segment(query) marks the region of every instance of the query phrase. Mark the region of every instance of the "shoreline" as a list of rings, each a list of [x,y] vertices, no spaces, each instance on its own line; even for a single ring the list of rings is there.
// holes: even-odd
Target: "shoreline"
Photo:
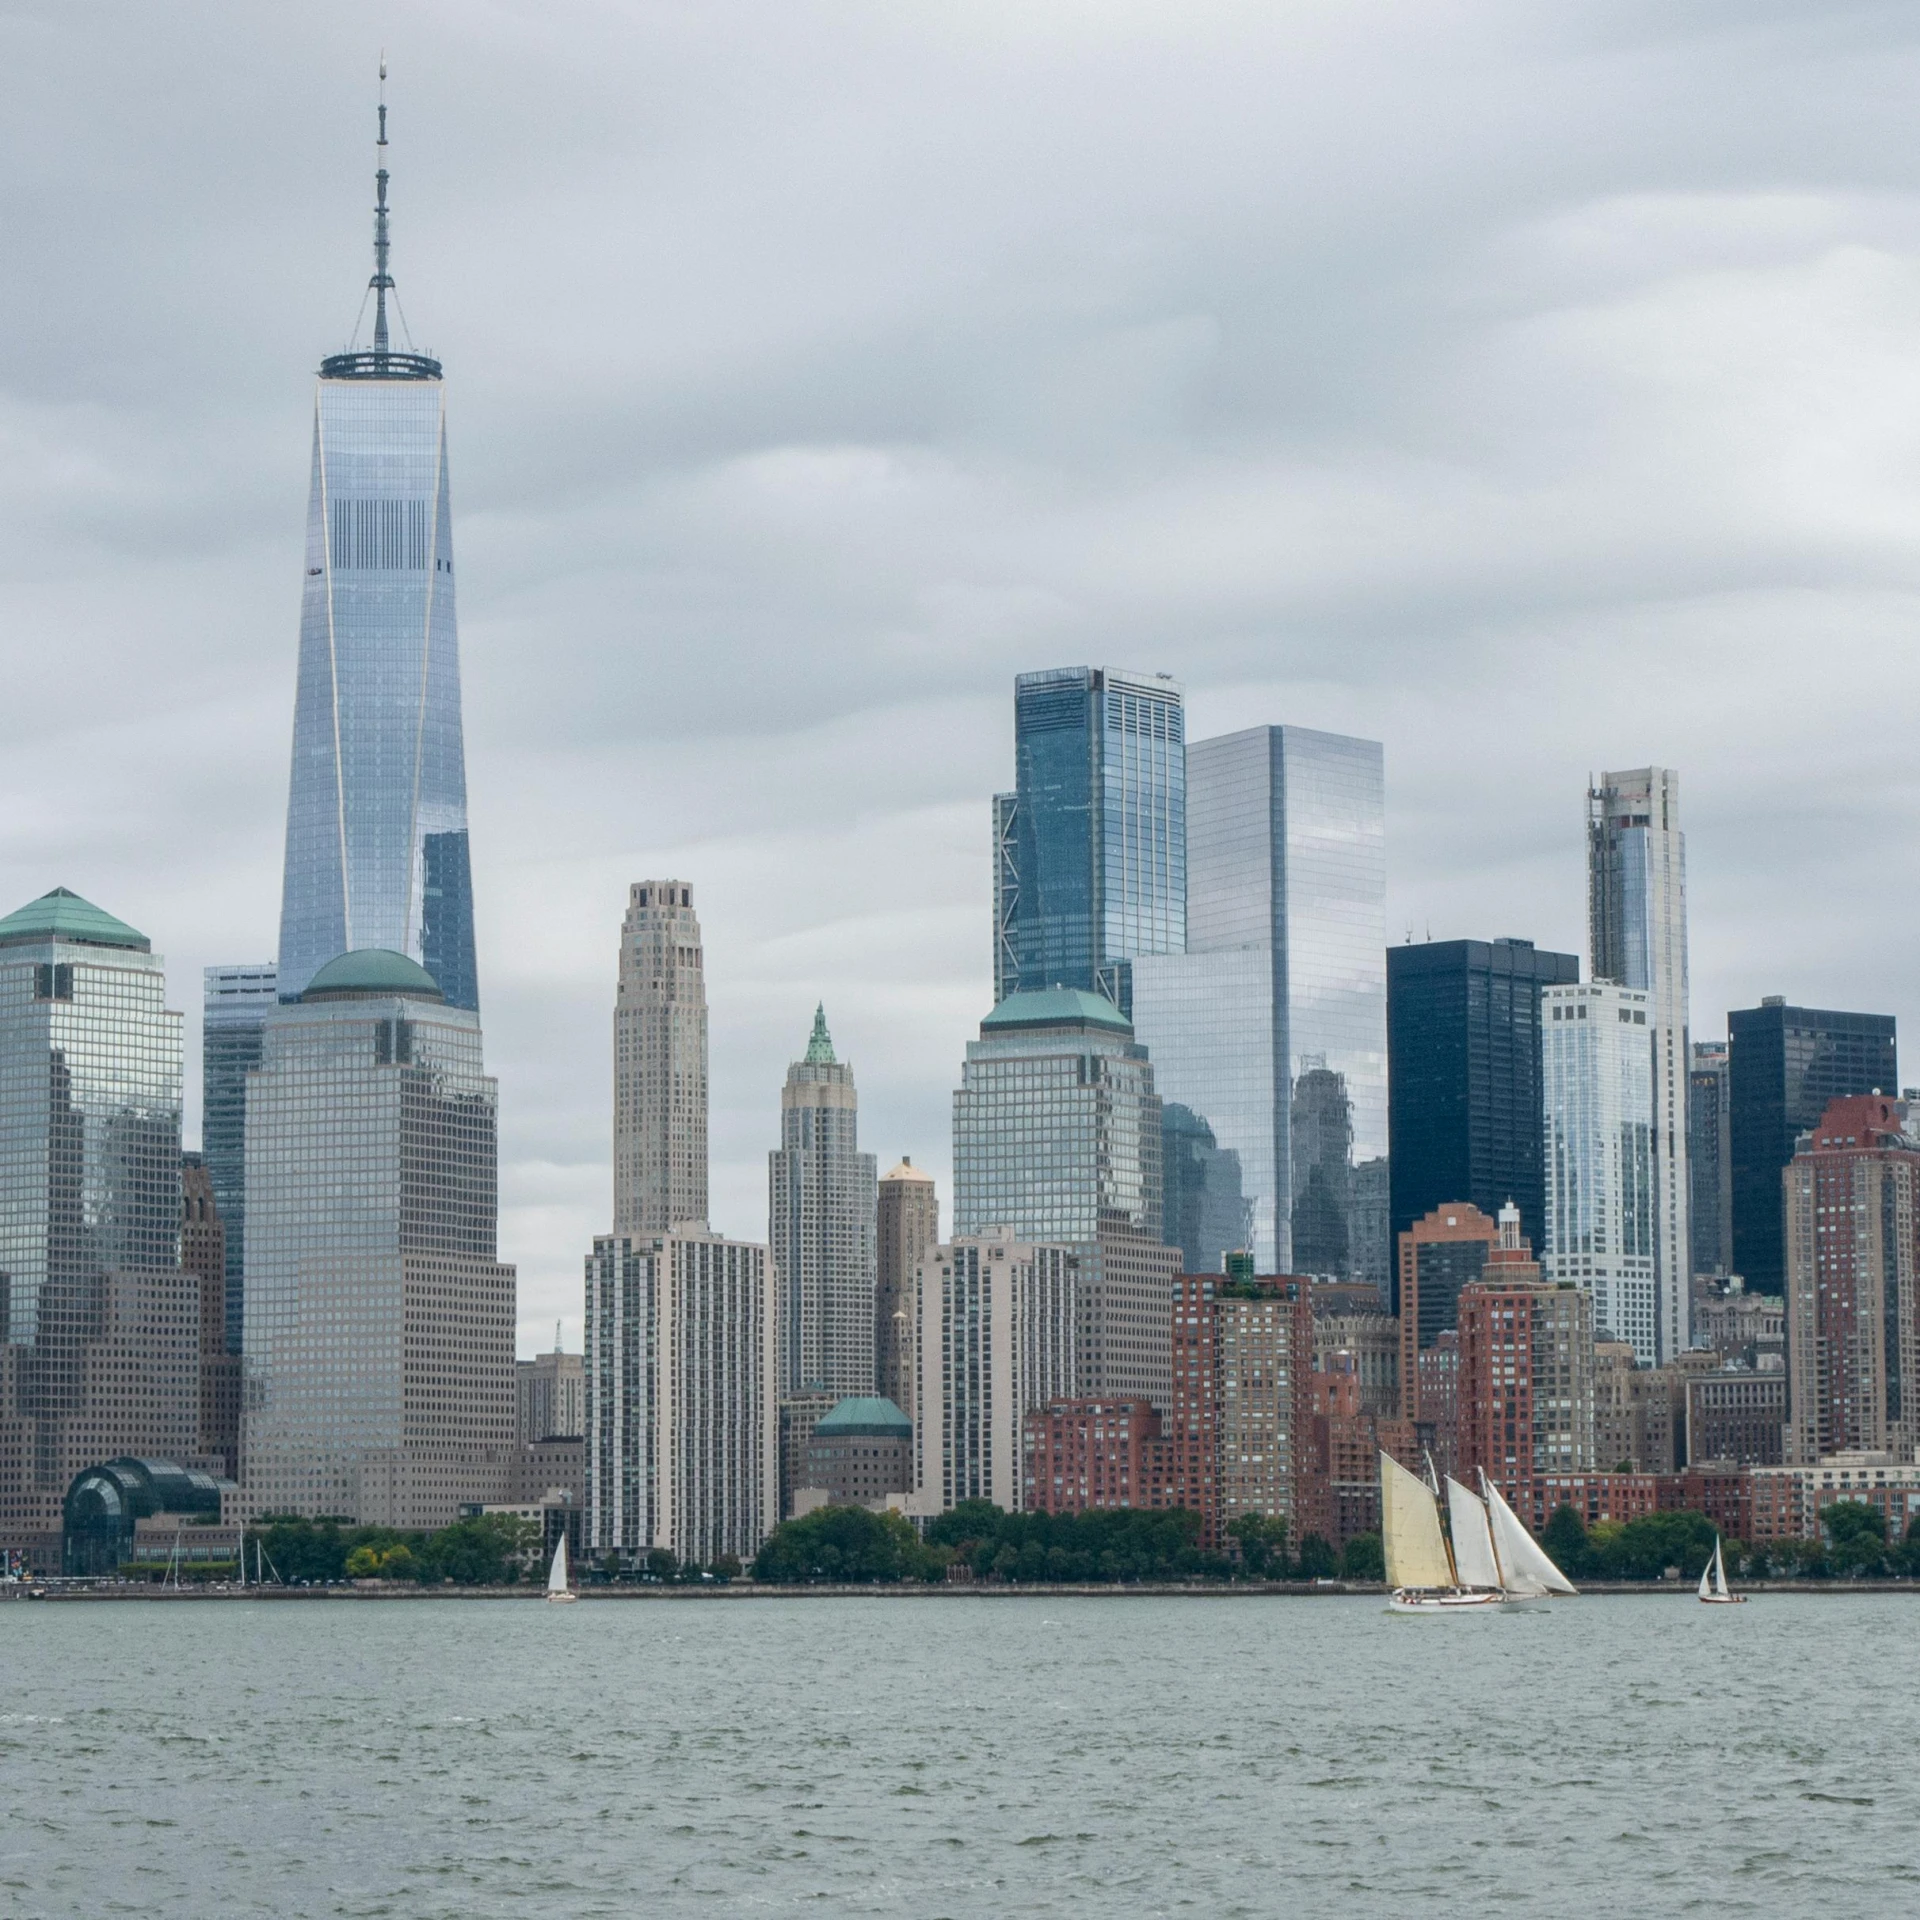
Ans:
[[[1164,1598],[1212,1600],[1385,1598],[1385,1585],[1354,1582],[1321,1586],[1296,1582],[1209,1584],[1152,1583],[983,1585],[978,1583],[761,1585],[744,1582],[725,1586],[616,1585],[581,1588],[576,1597],[591,1602],[731,1602],[856,1599],[909,1601],[1091,1598],[1113,1600]],[[43,1603],[392,1602],[467,1601],[544,1602],[545,1589],[533,1584],[497,1587],[426,1587],[401,1583],[288,1588],[271,1586],[242,1589],[142,1586],[89,1588],[33,1587],[0,1588],[0,1600]],[[1846,1597],[1888,1594],[1920,1595],[1920,1582],[1908,1580],[1828,1581],[1751,1582],[1739,1590],[1747,1595],[1804,1594]],[[1681,1581],[1593,1582],[1572,1598],[1639,1597],[1695,1598],[1694,1583]]]

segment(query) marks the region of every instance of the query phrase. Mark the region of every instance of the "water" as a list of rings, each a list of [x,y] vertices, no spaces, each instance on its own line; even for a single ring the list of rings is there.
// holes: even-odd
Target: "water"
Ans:
[[[963,1599],[716,1602],[0,1605],[0,1912],[10,1915],[603,1916],[811,1912],[934,1916],[1532,1912],[1907,1913],[1920,1901],[1920,1707],[1911,1672],[1920,1605],[1910,1598],[1765,1596],[1738,1610],[1662,1598],[1589,1598],[1542,1614],[1439,1620],[1385,1618],[1376,1599]]]

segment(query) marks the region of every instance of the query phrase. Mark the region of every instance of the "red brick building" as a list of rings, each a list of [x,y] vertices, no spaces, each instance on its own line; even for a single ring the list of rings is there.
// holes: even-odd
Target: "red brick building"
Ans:
[[[1623,1523],[1653,1514],[1661,1508],[1661,1475],[1632,1473],[1592,1472],[1536,1475],[1527,1485],[1527,1505],[1514,1504],[1537,1536],[1560,1506],[1571,1506],[1589,1527],[1604,1521]]]
[[[1169,1454],[1160,1416],[1146,1400],[1057,1399],[1026,1414],[1024,1437],[1025,1504],[1030,1510],[1061,1513],[1097,1508],[1164,1508],[1172,1506]]]
[[[181,1267],[199,1281],[199,1454],[220,1476],[237,1480],[239,1471],[240,1393],[240,1357],[226,1351],[225,1266],[226,1230],[218,1212],[210,1174],[200,1154],[182,1155],[183,1210],[181,1240]]]
[[[1499,1244],[1498,1223],[1467,1202],[1439,1206],[1398,1236],[1397,1307],[1400,1337],[1401,1415],[1412,1421],[1437,1419],[1441,1410],[1427,1405],[1428,1374],[1420,1359],[1457,1326],[1458,1299],[1463,1288],[1481,1278],[1487,1257]]]
[[[1315,1473],[1321,1484],[1314,1502],[1326,1517],[1328,1530],[1324,1535],[1337,1549],[1356,1536],[1380,1530],[1378,1455],[1384,1450],[1417,1473],[1424,1469],[1412,1422],[1368,1413],[1364,1384],[1356,1370],[1336,1366],[1312,1375]]]
[[[1745,1468],[1731,1467],[1722,1469],[1692,1468],[1676,1474],[1658,1476],[1658,1509],[1665,1511],[1692,1511],[1704,1514],[1724,1536],[1745,1542],[1752,1540],[1753,1512],[1752,1476]]]

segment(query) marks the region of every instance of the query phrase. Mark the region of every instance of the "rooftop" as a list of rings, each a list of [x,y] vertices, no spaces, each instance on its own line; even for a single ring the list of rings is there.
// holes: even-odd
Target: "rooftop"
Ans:
[[[856,1396],[843,1399],[818,1421],[814,1429],[816,1436],[831,1436],[840,1434],[909,1436],[912,1424],[893,1401],[880,1396]]]
[[[1091,1025],[1132,1036],[1132,1025],[1113,1003],[1102,996],[1083,990],[1059,986],[1039,991],[1014,993],[998,1004],[981,1022],[981,1034],[1039,1028],[1081,1025]]]
[[[152,944],[146,936],[66,888],[59,886],[0,920],[0,946],[47,942],[52,940],[150,953]]]
[[[300,997],[303,1002],[360,996],[408,997],[440,1002],[445,997],[429,972],[411,958],[391,950],[375,948],[352,951],[330,960],[314,976]]]

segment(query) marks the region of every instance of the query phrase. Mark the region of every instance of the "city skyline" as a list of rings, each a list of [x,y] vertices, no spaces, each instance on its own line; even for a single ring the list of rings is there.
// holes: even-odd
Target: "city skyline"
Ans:
[[[1693,1035],[1764,998],[1915,1014],[1876,972],[1879,922],[1839,937],[1848,917],[1908,892],[1873,823],[1907,773],[1893,733],[1838,726],[1824,693],[1779,700],[1810,609],[1830,660],[1870,648],[1903,561],[1886,537],[1837,585],[1818,526],[1775,483],[1751,550],[1705,513],[1695,480],[1671,481],[1714,563],[1670,568],[1671,491],[1656,535],[1631,518],[1636,448],[1676,423],[1714,476],[1741,470],[1749,432],[1630,387],[1625,464],[1552,459],[1552,486],[1627,514],[1581,553],[1579,580],[1630,583],[1587,604],[1523,592],[1504,508],[1441,566],[1418,513],[1385,586],[1340,563],[1339,516],[1383,532],[1349,466],[1325,509],[1234,599],[1201,551],[1179,546],[1178,486],[1292,490],[1309,470],[1300,396],[1248,403],[1250,463],[1201,449],[1179,315],[1233,323],[1192,349],[1216,378],[1242,362],[1227,341],[1286,300],[1245,300],[1209,252],[1182,299],[1133,280],[1088,323],[1053,324],[1031,273],[979,268],[1024,317],[1011,377],[1023,393],[1060,353],[1114,403],[1040,417],[1026,442],[994,417],[935,406],[929,430],[861,417],[830,378],[816,414],[780,396],[807,390],[804,327],[774,335],[775,388],[731,358],[695,380],[713,427],[681,454],[627,454],[590,429],[600,415],[646,424],[635,445],[672,443],[668,381],[730,281],[697,246],[648,248],[679,302],[627,359],[564,218],[540,292],[595,381],[555,373],[537,398],[525,379],[531,291],[495,301],[508,253],[460,173],[483,139],[458,89],[503,71],[463,46],[444,72],[402,37],[395,50],[408,320],[459,368],[460,549],[490,1060],[503,1080],[503,1252],[525,1271],[522,1350],[546,1345],[557,1308],[578,1345],[575,1249],[605,1226],[604,973],[621,890],[645,872],[684,872],[699,886],[714,947],[714,1224],[752,1239],[763,1193],[767,1087],[823,990],[862,1075],[868,1144],[950,1183],[943,1115],[954,1057],[986,1007],[984,799],[1013,775],[1006,693],[1015,672],[1078,657],[1180,679],[1195,739],[1260,722],[1343,732],[1386,743],[1389,937],[1521,935],[1584,954],[1577,781],[1605,765],[1671,764],[1687,779]],[[0,846],[15,900],[63,883],[150,928],[178,974],[272,950],[293,683],[287,648],[310,391],[295,371],[352,332],[341,289],[364,272],[368,54],[340,27],[249,33],[195,78],[136,26],[118,52],[41,64],[69,136],[62,236],[96,351],[44,361],[19,472],[54,476],[59,432],[123,488],[115,526],[57,483],[32,503],[33,570],[9,575],[25,708],[53,722],[6,762],[18,822]],[[1475,223],[1441,242],[1451,268],[1474,267],[1480,242],[1533,246],[1531,369],[1578,315],[1599,327],[1600,378],[1627,378],[1623,327],[1683,344],[1705,323],[1687,261],[1738,257],[1762,333],[1715,393],[1766,387],[1801,285],[1823,284],[1841,234],[1881,231],[1816,167],[1812,227],[1729,230],[1683,198],[1680,239],[1611,195],[1622,163],[1576,118],[1579,179],[1545,216],[1550,235],[1609,218],[1621,249],[1594,289],[1542,247],[1497,147],[1478,161]],[[191,260],[211,229],[167,183],[161,123],[123,85],[134,58],[173,75],[167,117],[219,96],[245,102],[284,64],[317,74],[277,126],[244,119],[231,136],[250,162],[218,214],[239,310],[178,319],[128,264],[86,133],[133,102],[119,145],[156,156],[153,229]],[[1415,389],[1488,501],[1534,441],[1473,412],[1495,447],[1479,456],[1435,395],[1456,372],[1417,279],[1374,256],[1416,327]],[[798,529],[847,562],[867,483],[916,504],[860,610],[785,559]],[[1037,499],[1046,475],[1066,478],[1105,539],[1138,524],[1151,588],[1065,517],[1042,521],[1043,554],[1010,546],[992,502]],[[912,395],[966,394],[972,363],[912,361],[920,310],[892,314],[874,281],[848,283]],[[1153,443],[1156,395],[1173,407],[1171,493],[1089,480],[1111,415],[1127,451]],[[1343,445],[1403,473],[1423,434],[1382,425],[1334,382]],[[1762,764],[1791,750],[1820,797],[1799,821],[1763,834]],[[100,765],[98,800],[39,835],[49,754]],[[693,594],[723,528],[738,535],[752,591]],[[1057,237],[1101,213],[1091,176],[1075,176],[1044,220]],[[608,554],[642,625],[630,635],[589,591]],[[1651,164],[1683,196],[1706,163],[1678,134]],[[1751,708],[1712,726],[1734,631]],[[1555,385],[1577,447],[1596,452],[1589,387]],[[952,533],[929,543],[924,506],[950,484],[962,497]],[[1229,113],[1197,176],[1214,180],[1250,124]],[[1774,418],[1752,429],[1786,472],[1800,429]],[[1352,316],[1365,294],[1350,270],[1323,287],[1327,313]],[[1477,360],[1469,389],[1496,403],[1525,388]],[[831,864],[855,877],[829,907],[799,877]],[[152,504],[190,446],[191,506]],[[85,712],[41,660],[91,666]],[[533,129],[511,116],[485,133],[522,161]],[[612,187],[659,214],[622,148]],[[1819,324],[1853,345],[1861,314],[1843,298]],[[1153,213],[1152,231],[1190,233],[1199,201]],[[1744,56],[1732,85],[1759,85],[1780,45]],[[1876,525],[1878,486],[1863,460],[1853,503]],[[1606,646],[1607,684],[1561,698]],[[1226,214],[1232,229],[1268,210],[1263,185]],[[1552,70],[1576,73],[1587,51],[1569,28]],[[1677,75],[1697,56],[1668,41],[1648,56]],[[873,649],[879,632],[905,634],[901,666]],[[661,135],[691,160],[711,134]],[[801,820],[778,797],[799,785],[814,797]],[[28,227],[26,277],[52,240]],[[188,1141],[197,1136],[198,1075],[188,1074]],[[546,41],[533,92],[559,80]],[[1222,40],[1182,62],[1215,73]],[[1908,706],[1897,660],[1887,713]],[[771,256],[757,226],[737,257]],[[1278,43],[1249,28],[1254,65]]]

